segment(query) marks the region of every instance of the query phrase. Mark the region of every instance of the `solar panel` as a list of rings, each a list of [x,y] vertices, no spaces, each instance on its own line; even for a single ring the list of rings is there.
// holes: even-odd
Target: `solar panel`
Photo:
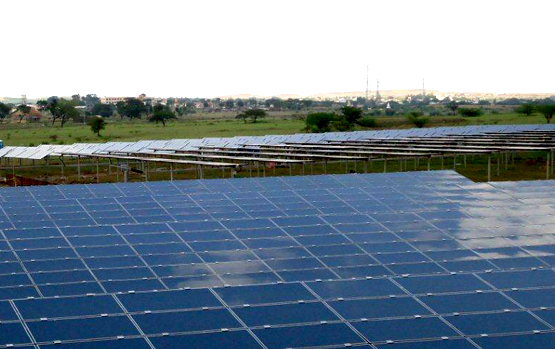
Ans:
[[[475,184],[451,171],[385,174],[238,179],[11,188],[0,188],[0,347],[43,348],[169,348],[188,347],[219,348],[337,348],[341,347],[448,348],[550,347],[555,327],[555,207],[553,181]]]

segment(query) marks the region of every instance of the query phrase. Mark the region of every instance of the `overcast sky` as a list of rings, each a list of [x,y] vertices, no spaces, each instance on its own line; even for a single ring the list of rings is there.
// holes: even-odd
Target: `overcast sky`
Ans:
[[[34,0],[2,0],[0,27],[3,45],[0,54],[0,96],[18,96],[25,93],[30,97],[95,93],[100,96],[135,96],[142,93],[152,96],[205,97],[244,93],[267,95],[357,91],[364,91],[366,83],[366,65],[370,66],[371,90],[375,89],[375,80],[379,78],[381,90],[420,88],[425,76],[427,88],[448,91],[527,92],[555,92],[553,0],[537,1],[490,0],[470,1],[385,0],[341,1],[270,1],[235,1],[98,0],[92,1]]]

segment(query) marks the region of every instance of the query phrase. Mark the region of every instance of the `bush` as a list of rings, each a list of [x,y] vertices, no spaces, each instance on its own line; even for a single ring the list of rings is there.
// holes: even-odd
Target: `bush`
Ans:
[[[349,122],[347,118],[343,116],[341,117],[337,117],[332,123],[333,128],[341,132],[347,131],[351,129],[353,124]]]
[[[429,123],[429,118],[424,117],[421,112],[412,112],[407,116],[407,120],[418,128],[422,128],[427,124]]]
[[[483,110],[479,108],[459,108],[458,111],[459,114],[465,117],[477,117],[483,115]]]
[[[371,128],[377,127],[377,123],[375,118],[369,117],[364,117],[360,119],[357,122],[359,126]]]
[[[312,113],[307,115],[306,120],[306,127],[307,131],[314,132],[314,133],[325,132],[329,131],[331,122],[335,119],[335,114],[333,113],[317,112],[319,113]]]

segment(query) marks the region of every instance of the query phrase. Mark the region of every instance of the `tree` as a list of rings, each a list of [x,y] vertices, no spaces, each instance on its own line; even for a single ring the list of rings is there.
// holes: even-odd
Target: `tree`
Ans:
[[[246,119],[249,118],[251,119],[253,123],[256,123],[257,119],[266,117],[267,115],[266,111],[259,109],[249,109],[251,110],[247,110],[242,113],[238,114],[236,117],[238,119],[242,119],[246,124]]]
[[[525,103],[523,104],[522,104],[515,109],[515,112],[524,115],[529,116],[535,113],[535,106],[530,103]]]
[[[62,128],[67,121],[67,120],[72,119],[79,116],[79,111],[75,108],[75,104],[71,101],[62,99],[57,103],[57,107],[54,109],[53,116],[53,125],[55,120],[59,119],[61,123]]]
[[[229,99],[225,101],[225,108],[227,109],[231,109],[233,108],[235,103],[234,103],[233,99]]]
[[[422,128],[423,127],[428,123],[429,123],[429,118],[424,117],[421,111],[413,111],[407,116],[407,120],[418,128]]]
[[[13,112],[15,113],[19,112],[19,116],[18,114],[19,119],[19,123],[21,123],[24,118],[31,112],[31,107],[27,105],[23,104],[17,106],[15,111]]]
[[[104,104],[98,103],[93,106],[91,111],[92,115],[98,115],[104,118],[110,117],[114,114],[114,109],[113,105],[109,104]]]
[[[0,103],[0,122],[4,122],[2,121],[9,115],[12,108],[8,105],[1,102]]]
[[[459,104],[455,101],[451,101],[446,104],[446,105],[452,112],[454,115],[455,113],[459,107]]]
[[[317,112],[319,113],[312,113],[307,115],[306,120],[306,129],[312,132],[318,133],[321,132],[326,132],[330,130],[330,124],[337,116],[333,113]]]
[[[341,111],[346,121],[349,125],[352,125],[358,121],[362,116],[362,110],[358,108],[350,106],[345,106],[341,108]]]
[[[483,110],[479,108],[461,108],[457,110],[459,114],[465,117],[477,117],[483,115]]]
[[[97,117],[92,118],[88,123],[92,131],[100,137],[100,131],[104,129],[105,129],[106,123],[106,122],[103,117],[99,116],[95,116]]]
[[[540,105],[536,107],[537,111],[544,115],[545,118],[547,123],[550,123],[552,118],[555,113],[555,104],[543,104],[545,105]]]
[[[87,112],[91,113],[94,106],[101,103],[100,97],[99,99],[96,95],[97,94],[87,94],[86,96],[82,97],[81,96],[82,103],[84,103]]]
[[[241,114],[236,115],[236,119],[242,119],[246,125],[248,116],[244,113],[239,113]]]
[[[165,128],[166,121],[168,121],[174,119],[176,119],[176,116],[174,112],[170,110],[171,109],[167,106],[163,106],[165,105],[157,104],[159,105],[154,106],[153,110],[154,110],[153,114],[149,119],[150,122],[155,122],[157,125],[160,121],[162,123]]]
[[[79,111],[75,107],[75,103],[64,99],[60,99],[56,96],[52,96],[45,100],[41,100],[36,103],[41,111],[49,111],[52,116],[52,125],[57,121],[55,120],[60,120],[62,128],[69,119],[79,116]]]
[[[147,108],[145,104],[140,100],[136,98],[131,98],[127,100],[116,103],[116,108],[122,120],[124,116],[130,118],[130,119],[141,118],[141,115],[147,112]]]

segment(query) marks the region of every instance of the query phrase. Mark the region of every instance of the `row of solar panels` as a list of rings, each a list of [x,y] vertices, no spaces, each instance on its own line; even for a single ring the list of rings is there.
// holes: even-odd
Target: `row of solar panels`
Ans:
[[[146,140],[135,142],[82,143],[78,143],[71,145],[41,145],[34,147],[6,146],[0,150],[0,158],[11,158],[37,160],[63,153],[67,153],[88,155],[96,153],[116,152],[120,151],[129,152],[149,151],[153,148],[179,149],[186,150],[196,149],[200,146],[223,146],[230,147],[245,144],[280,144],[286,142],[311,143],[329,140],[358,140],[370,138],[399,138],[415,136],[420,137],[430,137],[450,134],[465,135],[478,134],[488,132],[517,132],[537,130],[555,130],[555,125],[543,124],[539,125],[496,125],[428,128],[424,129],[417,128],[402,130],[363,131],[345,132],[332,132],[317,134],[304,133],[289,135],[241,136],[226,138],[183,139],[163,140]]]
[[[443,349],[552,348],[555,338],[555,181],[477,184],[451,171],[382,174],[258,178],[114,184],[0,188],[0,246],[0,348],[95,349],[167,349],[182,348],[225,349],[346,348]],[[119,219],[121,215],[131,216],[132,222],[99,223],[100,218]],[[34,228],[16,229],[14,225],[39,223]],[[169,222],[145,223],[163,216]],[[83,213],[88,214],[90,223],[79,221]],[[58,224],[71,217],[70,227]]]

